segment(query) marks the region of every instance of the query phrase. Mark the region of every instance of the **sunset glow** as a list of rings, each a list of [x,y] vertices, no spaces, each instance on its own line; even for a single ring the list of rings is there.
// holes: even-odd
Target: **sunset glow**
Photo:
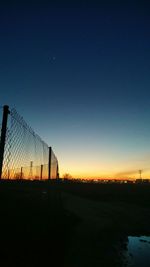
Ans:
[[[53,147],[59,162],[60,176],[69,173],[72,177],[95,178],[109,177],[114,178],[139,178],[139,169],[143,178],[150,178],[150,85],[149,66],[150,58],[149,45],[150,41],[149,30],[149,14],[145,9],[139,8],[138,4],[121,3],[118,7],[115,3],[113,5],[102,4],[100,0],[97,4],[85,5],[78,3],[73,6],[57,6],[52,2],[40,8],[40,4],[23,9],[21,1],[19,7],[3,5],[0,18],[1,36],[1,76],[0,80],[1,96],[1,107],[4,103],[16,108],[21,115],[43,139],[48,145]],[[30,166],[30,162],[35,160],[27,158],[26,166]],[[33,162],[34,166],[38,164]]]

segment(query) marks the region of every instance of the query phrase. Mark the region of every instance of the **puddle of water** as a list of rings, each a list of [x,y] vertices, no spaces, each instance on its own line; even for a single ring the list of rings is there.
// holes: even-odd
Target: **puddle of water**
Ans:
[[[150,267],[150,237],[146,236],[141,236],[137,237],[133,236],[128,236],[128,239],[127,252],[125,256],[126,260],[126,262],[125,266],[130,267]]]

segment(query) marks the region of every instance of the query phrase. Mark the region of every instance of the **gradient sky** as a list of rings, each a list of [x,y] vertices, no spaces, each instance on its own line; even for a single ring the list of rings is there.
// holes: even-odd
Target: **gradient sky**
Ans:
[[[33,2],[15,1],[10,2],[5,1],[0,3],[0,105],[6,104],[15,108],[41,137],[45,141],[52,146],[59,161],[61,175],[67,172],[76,177],[139,177],[138,170],[142,168],[144,177],[150,177],[150,15],[150,6],[144,1],[125,1],[109,1],[102,1],[98,4],[93,1],[55,1],[55,5],[50,1]]]

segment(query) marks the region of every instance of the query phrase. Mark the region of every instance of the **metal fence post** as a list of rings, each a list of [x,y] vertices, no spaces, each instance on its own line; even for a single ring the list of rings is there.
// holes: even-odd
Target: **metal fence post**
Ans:
[[[41,167],[40,178],[42,181],[43,175],[43,165],[41,165]]]
[[[53,148],[49,147],[49,155],[48,168],[48,178],[50,181],[51,177],[51,161],[52,149]]]
[[[56,179],[59,179],[59,170],[58,161],[57,164],[57,168],[56,173],[57,171],[56,175]]]
[[[24,178],[23,177],[23,167],[21,167],[20,179]]]
[[[7,178],[10,179],[10,169],[8,169],[8,174]]]
[[[0,179],[2,178],[2,174],[3,162],[4,156],[5,142],[6,138],[7,126],[8,114],[10,113],[9,108],[9,106],[5,105],[3,107],[3,112],[2,127],[1,132],[0,147]]]

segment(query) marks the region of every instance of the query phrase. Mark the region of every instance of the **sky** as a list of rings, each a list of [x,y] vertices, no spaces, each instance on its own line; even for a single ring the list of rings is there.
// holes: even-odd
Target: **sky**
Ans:
[[[102,178],[139,177],[138,169],[142,169],[144,178],[150,177],[150,29],[150,18],[149,14],[150,8],[148,1],[99,1],[99,4],[95,1],[29,1],[1,1],[0,6],[0,105],[8,104],[11,108],[15,107],[24,118],[48,145],[52,146],[59,161],[61,177],[64,173],[68,173],[75,177],[97,177]]]

